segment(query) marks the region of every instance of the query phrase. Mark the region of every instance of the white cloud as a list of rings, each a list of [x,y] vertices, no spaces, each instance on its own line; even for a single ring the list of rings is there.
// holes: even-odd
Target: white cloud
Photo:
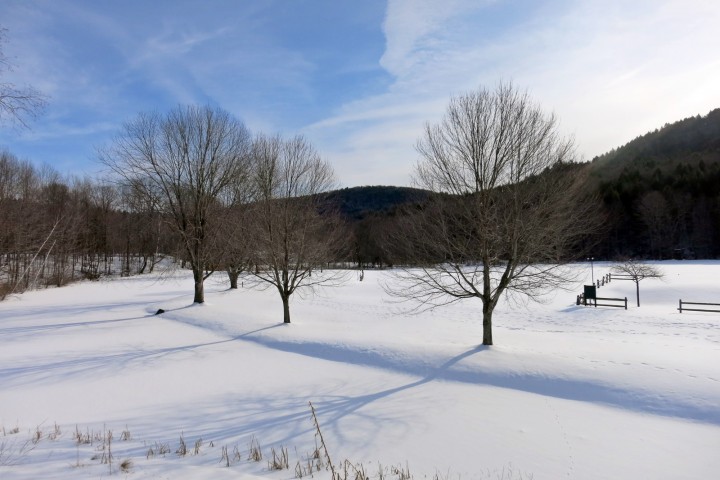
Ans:
[[[450,48],[448,23],[465,13],[478,9],[484,2],[473,0],[448,0],[441,2],[433,0],[389,0],[383,27],[387,42],[385,52],[379,63],[389,72],[398,77],[411,73],[420,66],[435,63],[434,53]]]
[[[321,147],[335,156],[340,176],[348,185],[364,181],[367,162],[403,166],[384,176],[383,183],[407,183],[416,157],[412,148],[424,122],[438,120],[450,96],[483,85],[492,86],[499,80],[513,80],[520,88],[527,88],[540,105],[559,114],[564,130],[576,137],[580,153],[589,159],[654,128],[690,115],[703,114],[720,105],[720,61],[716,55],[720,48],[720,11],[715,1],[642,1],[601,0],[581,2],[546,1],[529,16],[507,11],[510,4],[501,2],[427,1],[390,0],[384,25],[386,50],[379,62],[395,79],[384,94],[358,99],[339,108],[335,115],[308,128],[319,139]],[[497,21],[507,23],[490,36],[472,26],[485,15],[497,15]]]

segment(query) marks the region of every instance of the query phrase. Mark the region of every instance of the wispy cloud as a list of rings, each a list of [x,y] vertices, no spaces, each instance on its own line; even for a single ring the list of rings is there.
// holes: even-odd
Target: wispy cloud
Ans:
[[[358,99],[339,108],[332,117],[310,126],[329,152],[337,159],[349,184],[365,177],[363,167],[352,165],[357,158],[373,156],[377,165],[404,165],[403,175],[386,179],[390,183],[407,183],[415,157],[412,147],[425,121],[438,121],[450,95],[509,79],[526,89],[545,107],[558,113],[566,133],[575,135],[581,153],[587,160],[664,123],[707,111],[720,105],[720,64],[715,53],[720,49],[717,27],[720,23],[720,12],[715,1],[606,1],[486,2],[389,0],[385,22],[386,48],[380,63],[395,79],[385,93]],[[519,5],[527,5],[529,12],[512,11]],[[357,149],[350,158],[346,152],[348,144]],[[384,149],[376,148],[382,137]]]
[[[84,0],[11,0],[0,3],[0,23],[11,30],[7,53],[17,58],[19,67],[8,80],[33,85],[53,97],[45,116],[34,124],[34,131],[19,136],[0,131],[0,143],[31,157],[38,141],[52,152],[51,140],[65,137],[66,158],[89,149],[88,145],[108,140],[114,128],[140,111],[170,108],[179,103],[214,103],[234,113],[256,130],[305,133],[334,165],[343,184],[408,184],[416,158],[414,147],[425,122],[439,121],[450,96],[507,79],[528,90],[539,103],[558,114],[567,133],[575,135],[580,152],[588,159],[662,124],[720,107],[720,37],[717,33],[720,16],[717,0],[582,0],[397,0],[356,2],[339,7],[333,0],[306,3],[274,1],[247,3],[219,0],[213,8],[199,9],[193,0],[118,3]]]

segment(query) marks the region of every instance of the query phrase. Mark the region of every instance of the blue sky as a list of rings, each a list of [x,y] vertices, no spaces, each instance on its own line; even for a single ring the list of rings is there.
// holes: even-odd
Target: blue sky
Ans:
[[[335,168],[340,186],[392,184],[409,186],[417,155],[413,149],[425,122],[438,122],[451,95],[508,80],[527,90],[545,108],[558,114],[564,132],[575,137],[579,154],[585,161],[663,124],[720,107],[720,7],[716,0],[441,0],[321,0],[195,1],[183,0],[1,0],[0,25],[8,30],[5,51],[16,67],[0,80],[32,85],[51,96],[47,110],[28,130],[0,126],[0,146],[37,164],[48,163],[64,174],[81,175],[100,171],[94,149],[110,142],[122,124],[143,111],[166,110],[183,103],[213,104],[232,112],[254,132],[306,135]]]

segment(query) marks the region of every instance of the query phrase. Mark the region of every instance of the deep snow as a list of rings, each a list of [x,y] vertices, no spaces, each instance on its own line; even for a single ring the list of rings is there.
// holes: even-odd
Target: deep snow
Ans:
[[[720,302],[720,262],[657,262],[665,279],[641,281],[641,308],[634,307],[634,283],[615,281],[601,288],[598,295],[629,298],[629,310],[575,306],[574,300],[582,285],[556,292],[543,304],[502,302],[495,313],[494,347],[481,347],[481,302],[471,300],[415,316],[401,312],[404,306],[389,302],[380,284],[392,280],[387,271],[369,271],[362,282],[355,276],[344,286],[324,290],[320,295],[292,300],[293,325],[281,325],[282,306],[275,291],[229,291],[221,275],[209,280],[205,305],[192,305],[192,277],[186,272],[84,283],[16,296],[0,304],[0,478],[97,478],[111,475],[130,478],[295,478],[294,468],[316,445],[308,401],[315,406],[327,446],[335,463],[343,459],[363,463],[371,476],[382,466],[406,465],[415,478],[498,478],[579,479],[653,478],[706,479],[717,477],[720,462],[720,313],[677,313],[678,300]],[[83,433],[113,432],[113,466],[95,460],[101,442],[78,446],[73,438],[76,429]],[[268,472],[267,456],[282,446],[289,448],[290,470]],[[243,457],[229,468],[220,463],[222,446],[237,447]],[[256,463],[246,458],[252,436],[261,443],[266,459]],[[189,447],[202,438],[199,455],[176,456],[181,434]],[[172,452],[146,459],[147,450],[167,443]],[[129,474],[120,471],[118,464],[129,457],[133,464]],[[610,265],[595,262],[595,276],[606,273]],[[121,441],[121,432],[128,430],[133,438]],[[589,278],[588,265],[576,266]],[[40,441],[28,443],[40,431]],[[315,477],[330,478],[324,470]],[[167,313],[152,315],[160,307]]]

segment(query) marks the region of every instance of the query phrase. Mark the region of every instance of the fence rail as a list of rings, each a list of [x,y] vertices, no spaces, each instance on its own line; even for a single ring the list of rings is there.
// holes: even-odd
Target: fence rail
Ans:
[[[601,297],[585,298],[585,293],[582,293],[576,296],[576,305],[592,306],[617,307],[623,308],[627,311],[627,298],[617,298]],[[608,283],[614,278],[618,279],[618,276],[608,273],[599,278],[590,285],[584,287],[595,287],[596,290]],[[606,303],[597,303],[598,300],[609,302],[621,302],[620,304]],[[625,279],[624,277],[619,279]]]
[[[711,303],[695,302],[691,302],[683,301],[681,298],[679,301],[679,307],[678,309],[681,314],[684,311],[692,311],[709,312],[713,312],[720,313],[720,307],[720,303]],[[718,309],[692,308],[684,308],[683,305],[691,305],[712,306],[719,307]]]
[[[625,280],[636,281],[635,277],[631,275],[627,274],[616,274],[610,273],[609,276],[610,280],[614,279],[617,280]]]
[[[623,308],[627,311],[627,297],[623,298],[614,298],[604,297],[588,298],[586,299],[583,294],[577,295],[577,305],[592,306],[616,307]],[[604,303],[598,303],[598,300],[606,302],[621,302],[620,304]]]
[[[627,310],[627,297],[623,298],[614,298],[596,297],[594,304],[595,306],[616,307],[625,308],[623,309]],[[597,303],[598,300],[605,301],[609,301],[622,302],[622,304],[599,303]]]

